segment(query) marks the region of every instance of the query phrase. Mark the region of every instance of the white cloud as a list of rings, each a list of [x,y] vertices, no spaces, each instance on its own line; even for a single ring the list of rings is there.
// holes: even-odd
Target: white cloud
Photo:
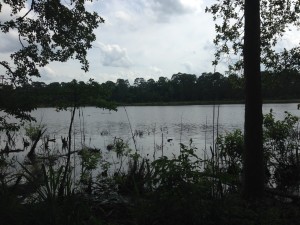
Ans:
[[[299,45],[300,41],[299,34],[300,36],[300,30],[295,27],[288,27],[286,32],[285,32],[283,36],[279,42],[279,43],[276,50],[281,51],[284,49],[282,48],[290,49],[294,47]]]
[[[181,0],[182,4],[185,5],[186,8],[190,8],[193,11],[195,11],[203,8],[203,1],[195,0]]]
[[[45,74],[49,76],[55,76],[55,72],[50,66],[46,66],[42,68],[41,69],[41,73]]]
[[[20,49],[21,47],[21,45],[18,39],[18,35],[15,31],[11,31],[11,32],[4,34],[5,33],[0,33],[0,41],[1,39],[0,46],[0,53],[11,53]]]
[[[11,53],[16,51],[22,48],[22,46],[19,40],[18,34],[16,30],[11,30],[7,33],[2,33],[0,30],[0,41],[1,39],[0,46],[0,53]],[[23,8],[19,13],[18,11],[16,15],[11,15],[12,13],[11,7],[7,4],[3,3],[2,8],[0,14],[0,21],[3,23],[12,19],[26,15],[26,13],[28,13],[30,6],[28,2],[25,2],[25,8]],[[27,18],[32,18],[34,17],[34,13],[30,12],[26,17]],[[26,47],[27,42],[23,41],[23,45],[25,45]],[[22,36],[21,39],[22,41]]]
[[[116,67],[129,67],[133,64],[128,56],[126,48],[121,48],[119,45],[115,44],[112,45],[108,44],[99,43],[99,48],[101,52],[101,61],[103,66]]]
[[[120,20],[121,21],[126,23],[127,22],[131,22],[132,18],[131,19],[131,15],[124,11],[120,11],[122,10],[115,12],[115,15],[116,19]]]
[[[47,82],[49,81],[51,82],[55,81],[56,78],[57,80],[58,76],[55,70],[53,70],[50,66],[46,66],[44,67],[43,67],[39,69],[42,79]]]
[[[90,8],[88,7],[93,7],[95,5],[95,1],[85,1],[84,3],[85,7]]]
[[[182,64],[184,68],[184,72],[191,73],[193,72],[193,64],[192,63],[187,61],[187,62],[182,63]]]
[[[90,70],[87,74],[80,70],[80,63],[74,59],[64,63],[53,62],[41,70],[42,75],[41,80],[47,80],[47,82],[67,82],[74,79],[87,81],[91,77],[100,83],[110,80],[115,82],[118,78],[127,79],[132,83],[136,77],[142,77],[146,80],[150,78],[156,80],[161,76],[170,78],[174,74],[181,72],[191,73],[199,75],[203,72],[209,72],[213,70],[211,62],[213,60],[214,48],[212,40],[214,36],[214,24],[210,15],[204,13],[204,1],[209,2],[212,0],[111,0],[107,1],[95,1],[86,4],[89,11],[95,10],[105,19],[105,23],[100,25],[95,32],[98,41],[92,44],[96,47],[88,51],[88,59],[90,63]],[[1,40],[0,45],[0,55],[3,61],[3,56],[9,57],[9,53],[5,53],[1,54],[1,51],[9,51],[9,46],[13,48],[13,44],[9,44],[12,39],[10,36],[3,39],[0,35]],[[20,45],[17,40],[15,47]]]
[[[0,46],[0,53],[11,53],[14,51],[16,51],[22,47],[18,39],[18,34],[15,30],[11,30],[7,33],[2,33],[0,30],[0,41],[1,39]],[[25,8],[23,9],[15,15],[11,16],[12,13],[11,8],[8,4],[3,4],[2,2],[2,8],[0,14],[0,21],[4,23],[5,22],[15,18],[19,16],[23,16],[29,9],[29,8],[28,4],[25,4]],[[32,16],[33,15],[29,14],[28,17]]]
[[[162,0],[164,1],[158,0],[153,0],[152,2],[152,6],[154,10],[164,14],[172,14],[170,15],[177,14],[184,14],[191,10],[185,5],[184,5],[182,1],[178,0]]]
[[[178,16],[188,14],[193,12],[197,10],[199,5],[200,1],[190,0],[150,0],[149,2],[148,0],[146,6],[150,8],[153,14],[158,22],[170,22],[171,18],[174,16]]]
[[[2,7],[0,15],[0,21],[4,22],[5,21],[11,20],[12,18],[21,17],[25,15],[29,10],[31,6],[31,3],[29,1],[25,1],[25,7],[20,10],[22,11],[17,12],[16,15],[11,16],[12,12],[11,7],[8,5],[10,4],[2,3]],[[33,11],[26,15],[27,18],[32,18],[34,15]],[[2,0],[1,2],[3,2]]]
[[[157,75],[161,76],[163,74],[163,70],[155,66],[151,66],[150,69],[151,72],[155,74],[153,75]]]
[[[0,18],[1,22],[7,21],[11,19],[11,15],[10,17],[11,12],[11,8],[6,4],[3,4],[2,2],[2,10],[1,8]]]

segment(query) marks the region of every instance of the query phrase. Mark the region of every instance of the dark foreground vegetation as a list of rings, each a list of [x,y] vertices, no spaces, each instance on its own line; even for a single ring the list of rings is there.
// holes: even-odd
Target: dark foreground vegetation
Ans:
[[[71,136],[66,139],[57,140],[57,145],[53,144],[53,140],[48,136],[44,135],[45,127],[37,125],[26,126],[25,133],[22,137],[24,149],[16,150],[14,141],[17,137],[15,132],[6,132],[6,146],[1,150],[0,177],[0,206],[1,224],[25,225],[34,224],[48,225],[103,224],[136,224],[140,225],[169,224],[226,224],[230,225],[249,224],[299,224],[300,214],[300,202],[299,189],[300,181],[299,142],[298,118],[287,113],[282,121],[276,121],[271,111],[264,119],[265,196],[259,200],[250,203],[241,198],[243,135],[240,130],[218,137],[215,145],[203,157],[203,150],[194,148],[191,140],[189,146],[180,145],[180,154],[169,158],[162,155],[163,147],[157,148],[156,156],[148,158],[141,157],[138,149],[129,149],[128,144],[118,137],[104,149],[92,148],[84,145],[79,149],[73,150]],[[108,162],[103,155],[107,150],[116,160]],[[11,155],[26,153],[25,161],[22,157],[15,158]],[[72,121],[70,127],[70,134],[72,130]],[[77,175],[73,176],[76,169]]]
[[[130,84],[128,80],[118,79],[116,83],[110,81],[100,84],[93,80],[86,82],[79,81],[74,80],[68,83],[62,82],[63,83],[55,82],[48,84],[41,82],[34,82],[11,90],[16,99],[27,104],[42,106],[50,106],[65,105],[75,101],[80,105],[93,106],[102,106],[105,102],[116,102],[120,104],[135,104],[139,103],[146,104],[164,104],[196,102],[201,103],[211,103],[214,101],[231,102],[243,102],[245,98],[244,95],[244,78],[233,74],[225,76],[217,72],[215,73],[204,73],[198,77],[195,75],[182,73],[174,74],[171,79],[164,77],[160,77],[156,82],[152,79],[146,80],[143,78],[136,78],[133,84]],[[286,70],[279,73],[262,72],[262,83],[263,99],[268,101],[298,99],[300,98],[300,73],[295,70]],[[6,86],[5,95],[2,91],[2,102],[4,105],[7,101],[9,87]]]

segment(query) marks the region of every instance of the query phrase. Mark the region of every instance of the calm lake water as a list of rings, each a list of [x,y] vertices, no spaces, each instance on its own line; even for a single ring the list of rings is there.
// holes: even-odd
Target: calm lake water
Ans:
[[[80,148],[82,144],[92,147],[106,149],[107,145],[112,144],[115,137],[123,139],[133,149],[135,149],[131,132],[135,134],[136,146],[137,150],[143,155],[151,154],[155,151],[157,155],[161,154],[162,148],[165,155],[170,155],[178,153],[179,149],[179,143],[181,142],[188,145],[192,139],[192,145],[196,147],[199,152],[209,148],[213,143],[213,139],[219,134],[223,134],[238,129],[243,130],[244,122],[244,105],[237,104],[235,105],[224,105],[216,106],[208,105],[186,106],[140,106],[120,107],[117,112],[99,109],[94,107],[86,107],[76,111],[74,135],[76,142],[76,147]],[[62,111],[58,112],[53,108],[40,108],[31,114],[36,117],[38,123],[44,124],[47,128],[47,134],[51,138],[56,138],[60,144],[61,136],[67,137],[71,115],[71,111]],[[272,109],[277,119],[283,119],[285,110],[300,117],[300,110],[297,110],[297,103],[292,104],[265,104],[262,112],[267,113]]]

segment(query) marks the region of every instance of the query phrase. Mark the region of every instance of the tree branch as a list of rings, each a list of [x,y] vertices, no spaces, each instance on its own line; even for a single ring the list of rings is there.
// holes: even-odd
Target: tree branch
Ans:
[[[21,39],[21,35],[19,34],[18,36],[20,44],[21,44],[23,49],[24,49],[24,46]]]
[[[30,8],[25,15],[19,18],[17,19],[21,21],[33,10],[35,4],[35,0],[32,0],[31,7]]]
[[[0,61],[0,65],[1,65],[7,69],[13,76],[14,74],[14,73],[11,69],[8,64],[7,65],[5,61]]]
[[[11,81],[11,82],[15,87],[16,85],[16,84],[13,78],[17,77],[16,76],[16,73],[14,72],[13,71],[6,61],[0,61],[0,65],[1,65],[7,69],[11,75],[12,76]]]

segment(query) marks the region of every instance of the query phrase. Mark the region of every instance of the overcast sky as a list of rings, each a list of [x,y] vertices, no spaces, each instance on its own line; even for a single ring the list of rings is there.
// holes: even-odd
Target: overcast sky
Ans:
[[[157,80],[159,76],[165,76],[170,78],[174,74],[180,72],[198,74],[213,71],[211,62],[213,58],[214,46],[212,41],[214,36],[214,25],[211,15],[205,13],[205,2],[200,0],[106,0],[92,4],[90,7],[95,9],[102,15],[106,22],[97,31],[97,40],[94,45],[95,47],[90,53],[89,57],[91,64],[90,74],[96,77],[94,78],[101,81],[110,80],[114,80],[118,78],[133,80],[137,77],[143,77],[146,79],[153,78]]]
[[[99,28],[95,31],[97,39],[93,44],[93,49],[89,50],[88,57],[90,64],[90,69],[88,73],[83,72],[78,61],[70,61],[66,63],[52,63],[41,70],[42,77],[40,80],[48,83],[56,81],[63,82],[67,82],[73,79],[87,81],[90,77],[101,83],[110,80],[115,82],[118,78],[127,79],[132,83],[135,78],[140,77],[147,79],[152,78],[156,80],[161,76],[170,77],[174,74],[179,72],[200,75],[204,72],[212,72],[214,69],[212,65],[213,56],[215,49],[213,44],[214,32],[214,23],[211,15],[204,12],[207,5],[214,2],[211,0],[98,0],[91,3],[87,3],[88,10],[93,10],[98,12],[105,20],[105,24],[100,24]],[[1,59],[5,59],[13,49],[10,44],[18,37],[14,34],[10,34],[5,36],[1,35],[0,50],[0,55]],[[216,67],[217,71],[223,72],[226,68],[226,62]]]
[[[75,75],[77,79],[87,79],[90,77],[100,82],[110,80],[115,81],[119,78],[127,79],[132,83],[135,78],[140,77],[147,79],[152,78],[156,80],[161,76],[171,77],[175,73],[182,72],[191,73],[200,75],[202,72],[213,71],[212,63],[214,48],[212,41],[214,36],[214,26],[211,15],[205,14],[205,2],[202,0],[101,0],[88,4],[88,9],[97,11],[105,20],[105,23],[100,25],[96,32],[97,38],[93,49],[89,51],[90,72],[86,74],[78,70],[80,66],[68,73],[68,64],[65,65],[57,71],[53,68],[59,68],[49,66],[54,74],[59,74],[60,79],[67,79],[60,76],[67,76],[71,78]],[[49,74],[48,78],[53,79]]]

